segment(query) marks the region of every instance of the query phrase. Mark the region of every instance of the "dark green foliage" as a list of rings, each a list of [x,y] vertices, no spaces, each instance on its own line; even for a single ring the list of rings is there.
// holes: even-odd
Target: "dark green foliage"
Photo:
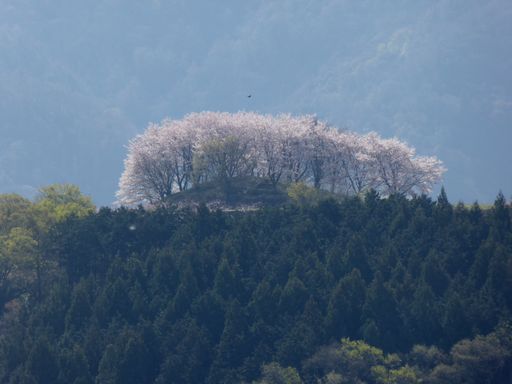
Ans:
[[[463,382],[472,374],[478,382],[503,383],[510,371],[510,329],[504,326],[512,313],[512,246],[511,209],[501,194],[491,209],[450,205],[443,189],[436,203],[423,196],[409,200],[397,195],[382,200],[374,193],[339,201],[323,200],[317,204],[293,205],[250,212],[212,212],[202,205],[196,211],[105,209],[91,215],[57,222],[38,238],[39,268],[17,279],[26,283],[3,295],[0,325],[0,383],[177,383],[300,382],[308,383],[375,382]],[[7,226],[17,221],[15,212],[9,212]],[[345,340],[338,349],[324,346],[339,342]]]
[[[384,346],[390,349],[394,350],[402,348],[406,339],[402,334],[404,329],[398,310],[398,306],[391,290],[384,281],[380,272],[377,272],[367,291],[366,298],[363,308],[363,319],[365,319],[361,333],[364,339],[374,345]]]
[[[330,334],[337,339],[351,335],[356,335],[360,325],[363,307],[365,300],[366,291],[365,284],[358,269],[354,269],[351,273],[342,278],[338,283],[332,292],[328,305],[326,320],[326,327]]]
[[[275,362],[270,364],[264,365],[262,367],[262,379],[254,383],[258,384],[302,384],[302,380],[301,380],[297,370],[291,367],[284,368]]]
[[[192,320],[187,319],[183,321],[178,322],[172,331],[169,338],[166,338],[165,347],[164,360],[160,368],[160,374],[155,382],[164,384],[173,383],[196,383],[205,382],[209,366],[212,360],[212,344],[207,334],[204,329],[200,327]]]
[[[248,354],[247,326],[245,316],[239,302],[235,299],[229,306],[226,315],[224,329],[217,346],[215,356],[209,373],[208,380],[209,383],[230,382],[235,382],[240,381],[240,376],[241,372],[235,368],[242,366],[241,365],[244,359]]]
[[[60,369],[58,381],[62,383],[92,383],[94,382],[91,377],[87,359],[85,353],[79,345],[75,345],[72,349],[62,349],[59,364]]]
[[[55,351],[50,344],[47,338],[43,336],[39,336],[35,341],[27,357],[26,366],[26,372],[34,378],[39,383],[55,383],[59,374],[59,369]]]

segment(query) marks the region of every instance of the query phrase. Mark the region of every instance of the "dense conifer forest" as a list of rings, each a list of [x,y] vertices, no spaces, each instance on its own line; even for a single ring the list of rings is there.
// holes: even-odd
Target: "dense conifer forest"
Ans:
[[[204,206],[191,210],[104,208],[95,211],[92,203],[72,188],[52,186],[33,202],[14,195],[0,195],[0,382],[5,383],[72,383],[76,384],[139,383],[509,383],[512,376],[512,246],[511,207],[501,193],[491,207],[452,205],[443,190],[436,201],[424,196],[408,198],[395,194],[381,199],[376,192],[342,199],[301,200],[297,203],[249,212],[210,211]]]

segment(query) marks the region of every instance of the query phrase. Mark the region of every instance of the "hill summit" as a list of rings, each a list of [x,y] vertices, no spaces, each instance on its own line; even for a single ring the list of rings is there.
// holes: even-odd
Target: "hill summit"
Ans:
[[[384,139],[374,132],[363,135],[337,129],[311,115],[295,116],[284,114],[273,116],[248,112],[228,113],[204,111],[190,114],[179,120],[164,120],[161,125],[151,124],[145,132],[130,141],[124,171],[119,181],[118,203],[125,205],[143,204],[153,206],[166,205],[172,195],[218,180],[222,183],[235,178],[257,177],[268,181],[264,185],[302,183],[320,190],[338,193],[344,195],[358,195],[373,189],[383,196],[399,193],[408,196],[426,193],[440,180],[445,169],[436,157],[418,156],[413,148],[396,138]]]
[[[210,209],[220,209],[225,211],[236,210],[245,211],[258,209],[264,206],[278,206],[286,203],[290,201],[286,187],[281,184],[275,185],[268,180],[255,177],[246,176],[229,179],[212,181],[197,185],[190,189],[173,194],[169,198],[170,205],[175,205],[180,208],[189,207],[195,207],[201,204],[205,204]]]

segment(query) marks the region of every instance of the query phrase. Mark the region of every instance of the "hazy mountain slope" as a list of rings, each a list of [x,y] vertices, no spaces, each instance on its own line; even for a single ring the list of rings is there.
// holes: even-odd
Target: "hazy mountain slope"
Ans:
[[[36,187],[56,181],[74,182],[93,195],[99,205],[113,201],[127,141],[149,122],[204,109],[235,111],[242,109],[273,113],[287,111],[296,113],[315,112],[332,123],[359,131],[376,130],[385,136],[398,135],[412,144],[423,154],[437,154],[447,165],[446,185],[453,198],[492,200],[497,189],[512,191],[512,178],[505,178],[501,168],[512,161],[508,142],[512,141],[512,80],[508,73],[512,63],[512,4],[507,1],[440,1],[396,2],[392,5],[376,1],[307,1],[223,2],[222,7],[207,1],[92,1],[85,3],[62,1],[0,0],[0,192],[15,191],[30,194]]]

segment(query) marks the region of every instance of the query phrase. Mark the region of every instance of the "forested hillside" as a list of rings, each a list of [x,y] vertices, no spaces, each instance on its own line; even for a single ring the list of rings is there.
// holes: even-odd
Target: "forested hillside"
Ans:
[[[512,304],[512,245],[511,208],[501,193],[491,208],[450,204],[443,190],[436,202],[424,196],[407,199],[396,194],[383,199],[372,191],[361,197],[294,204],[251,212],[212,212],[203,206],[196,210],[103,208],[93,214],[87,202],[75,195],[60,199],[49,192],[34,203],[11,195],[0,198],[0,224],[1,260],[0,381],[4,383],[302,383],[469,383],[509,383],[512,367],[512,334],[510,325]],[[27,248],[32,256],[27,262]]]

